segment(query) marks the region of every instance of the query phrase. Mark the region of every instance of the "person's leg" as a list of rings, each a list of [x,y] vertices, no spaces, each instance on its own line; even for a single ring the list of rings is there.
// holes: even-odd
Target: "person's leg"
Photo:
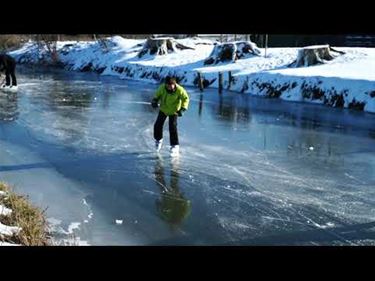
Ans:
[[[176,115],[172,115],[174,116],[169,116],[169,124],[170,142],[171,146],[178,145],[179,145],[178,135],[177,126],[177,120],[178,116]]]
[[[154,136],[155,140],[160,141],[163,137],[163,126],[165,121],[167,117],[163,112],[159,111],[159,113],[156,121],[154,125]]]
[[[5,74],[6,76],[6,86],[10,86],[10,74],[9,70],[6,70]]]
[[[14,65],[11,69],[10,74],[11,74],[12,82],[12,86],[17,86],[17,80],[15,74],[15,67]]]

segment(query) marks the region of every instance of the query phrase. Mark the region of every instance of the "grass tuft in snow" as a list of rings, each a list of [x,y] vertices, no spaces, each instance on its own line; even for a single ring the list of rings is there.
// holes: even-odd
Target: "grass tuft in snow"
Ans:
[[[44,211],[42,211],[38,208],[31,205],[27,197],[18,195],[13,192],[11,187],[4,183],[0,183],[0,191],[6,192],[6,196],[0,196],[0,204],[12,210],[12,214],[5,216],[0,216],[0,223],[10,226],[16,226],[21,228],[20,232],[10,237],[0,237],[0,241],[19,244],[27,246],[45,246],[50,244],[47,234],[47,223],[44,215]]]

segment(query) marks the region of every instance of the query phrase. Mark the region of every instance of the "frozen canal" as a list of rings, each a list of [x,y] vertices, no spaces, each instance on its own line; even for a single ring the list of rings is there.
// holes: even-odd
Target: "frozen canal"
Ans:
[[[72,73],[56,70],[34,70],[22,68],[18,71],[20,86],[18,94],[0,93],[0,179],[15,186],[17,191],[28,195],[35,204],[45,209],[58,244],[72,238],[91,245],[364,245],[375,244],[375,115],[332,108],[251,97],[241,94],[224,92],[221,96],[214,90],[207,90],[202,94],[195,89],[187,89],[191,99],[190,108],[179,121],[181,156],[172,162],[167,152],[170,137],[165,123],[165,145],[159,158],[153,151],[152,131],[157,112],[148,103],[158,85],[147,84],[82,73]]]

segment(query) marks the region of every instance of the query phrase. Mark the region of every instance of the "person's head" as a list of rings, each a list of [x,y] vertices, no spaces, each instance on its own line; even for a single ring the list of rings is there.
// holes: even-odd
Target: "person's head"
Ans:
[[[174,92],[176,89],[176,79],[173,77],[167,76],[165,79],[165,86],[168,92]]]

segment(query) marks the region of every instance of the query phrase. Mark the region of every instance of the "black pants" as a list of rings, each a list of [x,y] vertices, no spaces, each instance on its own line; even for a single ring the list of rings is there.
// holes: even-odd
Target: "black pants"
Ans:
[[[11,66],[11,68],[5,71],[6,79],[6,85],[9,86],[10,86],[10,77],[12,80],[12,84],[13,86],[17,86],[17,82],[15,74],[15,65],[13,66]]]
[[[165,121],[168,116],[163,113],[160,110],[156,121],[154,125],[154,136],[155,140],[161,140],[163,137],[163,126]],[[172,145],[179,145],[178,135],[177,128],[177,120],[178,116],[176,115],[172,115],[174,116],[169,116],[169,123],[170,143]]]

